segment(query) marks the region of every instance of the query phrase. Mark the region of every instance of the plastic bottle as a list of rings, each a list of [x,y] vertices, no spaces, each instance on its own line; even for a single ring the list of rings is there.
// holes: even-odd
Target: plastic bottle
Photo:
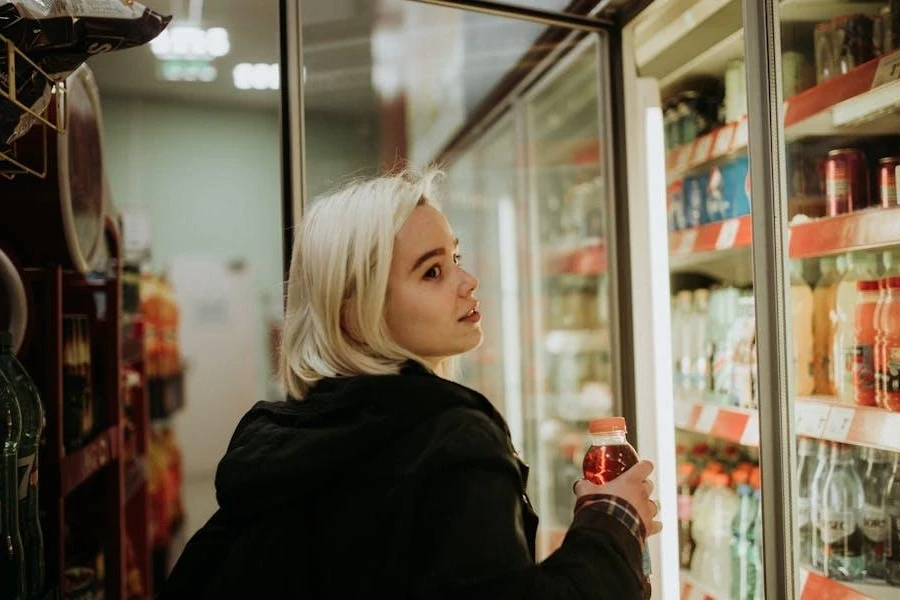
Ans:
[[[812,564],[812,559],[813,528],[811,517],[811,486],[818,463],[816,456],[816,449],[814,440],[807,438],[800,438],[798,448],[798,457],[799,461],[798,472],[798,523],[800,554],[801,564]]]
[[[625,419],[621,417],[607,417],[593,420],[589,422],[589,431],[591,439],[591,444],[583,459],[583,473],[585,478],[600,486],[615,479],[639,462],[638,455],[626,438],[627,427]],[[645,544],[643,558],[645,576],[650,574],[650,561],[648,548]]]
[[[713,589],[727,592],[731,586],[731,524],[737,505],[737,497],[730,487],[730,476],[724,473],[717,473],[712,480],[713,487],[708,498],[709,511],[708,516],[709,529],[707,537],[710,551],[707,556],[708,560],[704,569],[704,581],[708,582]]]
[[[750,575],[749,580],[752,585],[751,593],[747,596],[748,600],[763,600],[765,588],[764,583],[764,567],[762,547],[763,541],[763,532],[760,471],[758,467],[751,473],[751,484],[754,489],[754,498],[756,506],[756,516],[753,526],[750,531],[751,543],[751,554],[750,567],[753,571]]]
[[[813,291],[803,277],[803,262],[798,260],[791,263],[791,322],[793,338],[793,366],[795,381],[795,387],[797,395],[806,396],[812,394],[815,388],[815,379],[813,349],[814,344],[813,335],[813,324],[814,304]]]
[[[875,400],[877,407],[885,407],[887,388],[886,358],[885,349],[886,335],[884,317],[884,313],[891,300],[889,286],[889,279],[900,275],[900,250],[892,250],[882,253],[882,262],[884,269],[879,280],[879,294],[873,318],[875,330],[874,360],[875,376]]]
[[[820,262],[820,269],[821,273],[813,291],[813,353],[814,393],[824,395],[835,395],[832,370],[832,350],[833,330],[831,315],[834,310],[837,284],[841,276],[837,268],[837,259],[833,257],[825,257]]]
[[[12,353],[10,333],[0,330],[0,370],[7,378],[16,394],[22,419],[22,430],[18,450],[18,482],[19,528],[23,546],[26,577],[27,598],[37,598],[44,592],[45,574],[44,546],[39,517],[38,487],[39,475],[38,448],[44,423],[44,412],[39,393],[30,376]]]
[[[676,294],[675,305],[675,311],[673,315],[673,321],[677,320],[678,326],[678,335],[674,340],[675,382],[676,396],[682,399],[688,400],[692,379],[692,345],[691,340],[692,336],[690,328],[691,324],[691,311],[692,295],[690,291],[684,290]]]
[[[856,255],[848,254],[843,258],[848,266],[837,287],[833,335],[833,353],[835,394],[837,401],[846,404],[855,404],[856,394],[854,378],[857,350],[857,343],[855,333],[856,311],[858,299],[857,282],[862,281],[872,281],[876,279],[876,265],[874,255],[861,253]]]
[[[682,569],[689,569],[695,544],[691,533],[694,484],[696,473],[696,467],[692,464],[687,462],[679,465],[678,476],[678,516],[679,528],[678,532],[679,538],[679,561]]]
[[[887,283],[887,293],[881,317],[881,329],[883,333],[884,345],[882,357],[882,384],[884,388],[884,408],[895,412],[900,411],[900,277],[889,277]]]
[[[0,374],[0,549],[0,598],[22,600],[26,598],[26,585],[24,552],[19,528],[18,475],[18,449],[22,431],[22,422],[20,409],[13,386],[5,375]]]
[[[810,502],[810,519],[812,527],[811,552],[812,564],[814,568],[822,570],[824,566],[824,544],[822,540],[822,517],[824,498],[824,488],[829,470],[831,449],[832,442],[826,441],[819,441],[817,451],[817,461],[816,468],[811,481],[809,494]]]
[[[864,504],[862,513],[863,547],[867,575],[872,578],[885,579],[885,545],[888,533],[887,514],[885,504],[885,491],[891,475],[891,462],[889,454],[874,448],[866,448],[867,459],[863,476]]]
[[[694,549],[690,566],[691,571],[698,577],[702,576],[709,551],[709,543],[707,537],[707,522],[709,514],[707,503],[707,498],[711,491],[714,472],[708,468],[701,473],[700,482],[693,496],[692,509],[692,517],[691,535],[694,541]]]
[[[887,514],[889,530],[885,556],[885,563],[886,581],[889,585],[900,586],[900,454],[894,454],[892,472],[888,481],[885,492],[885,506]]]
[[[755,569],[751,568],[753,542],[751,534],[757,512],[754,490],[750,484],[750,472],[742,469],[734,474],[737,503],[731,526],[732,531],[731,548],[731,598],[741,600],[751,597],[755,582],[751,583],[755,575]]]
[[[865,406],[876,406],[875,379],[875,366],[874,351],[876,332],[874,317],[875,309],[879,299],[879,281],[875,280],[861,280],[857,282],[857,301],[855,315],[854,337],[856,346],[853,376],[855,393],[854,397],[856,405]]]
[[[690,369],[690,388],[692,398],[698,401],[704,401],[709,379],[709,359],[707,345],[706,325],[708,320],[709,290],[701,288],[693,291],[692,306],[689,323],[690,349],[691,362]]]
[[[845,581],[859,581],[865,576],[865,558],[863,554],[863,537],[861,517],[864,500],[863,486],[855,465],[854,448],[845,444],[835,443],[831,449],[831,458],[829,470],[823,490],[822,519],[821,533],[825,558],[825,572],[830,578]]]

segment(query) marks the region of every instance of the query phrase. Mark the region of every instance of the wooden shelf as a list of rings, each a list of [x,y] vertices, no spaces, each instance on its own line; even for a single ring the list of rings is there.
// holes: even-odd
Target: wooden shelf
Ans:
[[[67,496],[92,476],[112,463],[118,458],[119,448],[119,426],[112,426],[101,432],[92,440],[83,447],[63,458],[61,471],[62,483],[62,495]]]

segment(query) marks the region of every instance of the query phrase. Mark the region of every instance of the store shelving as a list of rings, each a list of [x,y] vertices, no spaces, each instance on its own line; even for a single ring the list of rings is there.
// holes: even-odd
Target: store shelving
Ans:
[[[98,472],[113,463],[119,457],[119,427],[115,425],[104,430],[87,444],[73,453],[68,455],[63,459],[61,471],[62,481],[62,492],[65,497]]]
[[[689,570],[682,570],[680,573],[681,589],[680,600],[724,600],[730,597],[728,594],[710,589],[701,581],[693,576]]]
[[[724,441],[756,448],[759,444],[759,420],[758,411],[696,401],[678,400],[675,404],[675,422],[676,428],[685,431],[706,435]]]
[[[892,587],[872,581],[856,582],[841,582],[833,580],[820,573],[801,567],[801,600],[896,600],[900,595],[900,588]]]
[[[588,240],[574,248],[563,247],[559,248],[547,247],[544,251],[545,270],[549,273],[555,275],[573,274],[578,275],[599,275],[607,272],[608,266],[606,245],[602,240]]]

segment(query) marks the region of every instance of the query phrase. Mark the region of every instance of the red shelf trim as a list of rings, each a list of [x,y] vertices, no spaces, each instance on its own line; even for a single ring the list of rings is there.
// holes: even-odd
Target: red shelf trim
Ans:
[[[85,446],[63,458],[61,471],[62,485],[62,495],[66,496],[75,490],[93,475],[111,463],[118,457],[119,444],[118,439],[118,426],[112,426],[98,434],[94,439]]]

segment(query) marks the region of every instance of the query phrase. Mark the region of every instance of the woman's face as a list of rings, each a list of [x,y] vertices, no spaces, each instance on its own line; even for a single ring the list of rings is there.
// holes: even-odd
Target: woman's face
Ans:
[[[417,206],[396,236],[389,279],[386,314],[387,326],[395,342],[404,348],[428,360],[433,369],[444,359],[479,347],[483,337],[475,292],[479,281],[460,266],[457,240],[443,214],[431,205]]]

